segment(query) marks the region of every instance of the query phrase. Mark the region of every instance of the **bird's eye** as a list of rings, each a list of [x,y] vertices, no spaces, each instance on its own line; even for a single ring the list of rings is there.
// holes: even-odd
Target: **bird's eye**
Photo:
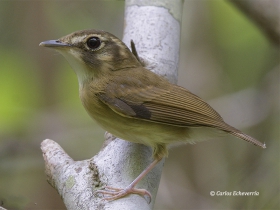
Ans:
[[[101,43],[101,40],[97,37],[90,37],[87,41],[87,45],[89,48],[94,50],[100,47]]]

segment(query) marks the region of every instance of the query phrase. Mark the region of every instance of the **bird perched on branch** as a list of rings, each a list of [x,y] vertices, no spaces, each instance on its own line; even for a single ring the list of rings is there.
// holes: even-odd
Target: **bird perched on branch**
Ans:
[[[52,48],[60,52],[68,61],[74,70],[78,78],[80,99],[88,113],[100,126],[114,135],[125,140],[146,145],[153,148],[153,155],[154,161],[127,187],[123,189],[108,187],[104,190],[98,192],[109,195],[104,199],[111,200],[120,198],[129,194],[134,193],[151,197],[151,195],[147,190],[135,188],[136,184],[163,158],[168,155],[168,151],[167,146],[172,143],[181,142],[192,143],[202,139],[196,136],[203,136],[207,137],[207,133],[212,132],[230,134],[265,149],[265,144],[262,143],[227,124],[218,113],[200,98],[182,87],[172,84],[162,77],[150,71],[143,66],[139,60],[133,43],[132,42],[133,54],[123,42],[113,35],[107,32],[99,30],[84,30],[72,33],[57,40],[53,40],[42,42],[40,46]]]

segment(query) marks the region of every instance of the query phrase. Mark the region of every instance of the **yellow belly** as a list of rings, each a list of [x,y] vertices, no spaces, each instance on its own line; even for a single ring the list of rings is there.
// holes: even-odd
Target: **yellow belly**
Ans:
[[[159,154],[154,154],[157,156],[166,156],[167,152],[166,145],[172,143],[186,140],[188,136],[188,128],[184,127],[180,127],[151,122],[139,119],[121,116],[115,112],[102,102],[95,96],[91,94],[91,97],[82,97],[81,98],[83,104],[88,113],[101,127],[115,136],[128,141],[136,143],[140,143],[152,147]],[[86,98],[89,100],[84,100]]]

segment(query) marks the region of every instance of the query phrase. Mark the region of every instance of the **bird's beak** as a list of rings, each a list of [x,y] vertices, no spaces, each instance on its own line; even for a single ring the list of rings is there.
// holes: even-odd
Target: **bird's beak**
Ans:
[[[65,43],[64,43],[58,40],[49,40],[47,41],[42,42],[38,45],[40,46],[54,48],[60,48],[69,47],[72,45]]]

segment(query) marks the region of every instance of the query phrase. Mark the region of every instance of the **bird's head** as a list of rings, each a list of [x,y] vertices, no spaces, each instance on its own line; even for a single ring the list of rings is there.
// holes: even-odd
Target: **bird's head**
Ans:
[[[132,68],[137,67],[141,65],[136,58],[127,47],[123,42],[113,35],[107,32],[100,30],[88,30],[78,31],[65,36],[57,40],[51,40],[40,43],[40,47],[41,46],[52,48],[58,51],[65,57],[72,67],[76,73],[78,77],[79,83],[81,85],[88,80],[100,77],[118,70]]]

